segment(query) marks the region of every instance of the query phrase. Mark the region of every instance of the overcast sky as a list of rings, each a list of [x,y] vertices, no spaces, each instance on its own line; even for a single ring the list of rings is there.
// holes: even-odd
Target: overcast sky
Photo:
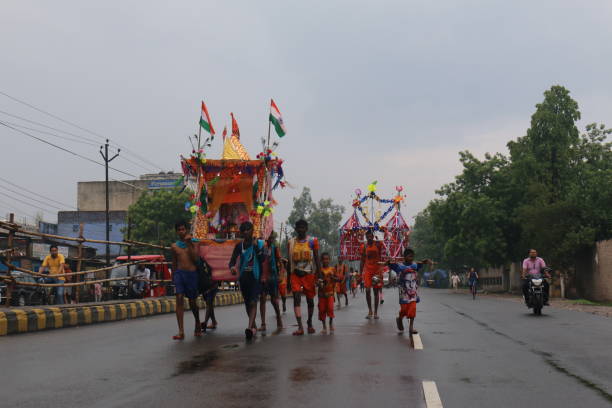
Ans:
[[[378,179],[380,195],[392,195],[396,185],[403,185],[407,194],[406,214],[410,219],[435,196],[435,190],[459,173],[458,152],[467,149],[481,157],[485,152],[506,152],[506,142],[524,134],[541,94],[553,84],[565,85],[582,110],[581,128],[594,121],[612,124],[612,2],[602,1],[356,1],[106,1],[102,2],[3,0],[0,23],[0,90],[114,141],[156,165],[134,165],[140,160],[126,151],[112,165],[136,175],[152,171],[179,169],[179,154],[190,152],[187,137],[196,130],[200,100],[205,99],[219,134],[233,110],[239,122],[243,142],[253,157],[260,151],[260,138],[266,135],[269,100],[272,96],[283,114],[288,132],[277,152],[285,159],[287,179],[296,187],[278,194],[277,223],[285,219],[292,206],[291,198],[309,185],[316,200],[328,196],[350,209],[352,191]],[[103,168],[0,126],[0,176],[42,195],[42,205],[7,190],[16,188],[0,180],[0,214],[36,215],[39,209],[14,200],[18,198],[46,209],[45,220],[56,221],[47,197],[76,207],[76,181],[102,179]],[[98,161],[99,137],[56,120],[0,95],[0,110],[73,133],[78,142],[19,128]],[[0,113],[0,121],[38,129],[44,128]],[[112,171],[111,177],[124,180],[130,177]],[[219,155],[219,144],[211,156]],[[94,141],[85,145],[83,137]]]

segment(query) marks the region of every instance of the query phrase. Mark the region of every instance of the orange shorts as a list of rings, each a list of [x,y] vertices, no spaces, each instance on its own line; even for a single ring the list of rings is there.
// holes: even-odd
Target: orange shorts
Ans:
[[[325,320],[326,317],[334,318],[334,299],[333,295],[328,297],[319,297],[318,307],[319,311],[319,320]]]
[[[338,294],[346,294],[346,284],[343,282],[337,282],[335,288],[335,292]]]
[[[287,283],[284,281],[283,281],[279,283],[279,293],[281,297],[286,297],[287,295]]]
[[[293,293],[302,292],[307,297],[305,298],[311,299],[315,297],[315,277],[314,273],[309,273],[302,277],[292,274],[291,279],[291,288]]]
[[[400,310],[400,318],[406,317],[407,318],[415,318],[416,314],[416,302],[409,302],[411,303],[404,304],[400,304],[401,309]]]
[[[381,288],[383,287],[383,283],[382,274],[379,270],[365,270],[363,274],[364,285],[366,289],[375,288]],[[375,285],[373,285],[372,279],[374,275],[379,275],[380,281]]]

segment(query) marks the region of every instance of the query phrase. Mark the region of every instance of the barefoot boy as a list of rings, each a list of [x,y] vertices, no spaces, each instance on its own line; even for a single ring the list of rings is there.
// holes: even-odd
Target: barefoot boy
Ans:
[[[417,271],[422,268],[423,263],[414,263],[414,251],[410,248],[406,248],[403,253],[404,257],[404,264],[388,263],[389,267],[398,274],[398,282],[400,310],[399,315],[396,319],[397,327],[400,332],[404,331],[403,318],[409,318],[409,334],[415,334],[417,333],[413,326],[416,314],[416,310],[418,282],[418,278]],[[423,261],[427,263],[430,261]]]
[[[307,325],[309,334],[314,334],[315,330],[312,323],[312,318],[314,311],[315,282],[320,268],[319,251],[319,244],[318,239],[307,235],[308,229],[308,222],[302,219],[295,222],[295,227],[296,237],[288,241],[289,268],[288,272],[294,299],[294,310],[298,326],[298,329],[292,334],[298,336],[304,335],[304,329],[302,320],[301,305],[302,293],[306,298],[308,309]]]
[[[254,229],[252,223],[247,221],[240,225],[240,230],[243,240],[235,246],[229,265],[230,269],[234,275],[239,274],[240,289],[243,296],[248,319],[248,326],[245,330],[245,335],[247,340],[252,339],[256,333],[256,328],[255,323],[257,307],[261,288],[261,277],[263,254],[264,241],[258,239],[254,241],[253,236]],[[238,266],[236,266],[239,257],[240,259]]]
[[[360,273],[363,279],[363,283],[366,291],[366,301],[368,308],[368,312],[367,319],[379,319],[378,310],[380,299],[380,295],[382,288],[382,270],[380,265],[382,254],[382,242],[374,240],[374,232],[370,228],[366,233],[366,242],[362,245],[360,250],[361,254]],[[371,292],[374,291],[374,312],[372,308]]]
[[[322,331],[323,335],[327,333],[326,321],[326,317],[329,317],[329,328],[330,332],[334,331],[333,323],[334,313],[334,290],[336,282],[335,272],[335,268],[330,266],[330,257],[328,253],[323,253],[321,256],[321,270],[319,282],[318,296],[319,300],[318,304],[319,314],[319,319],[322,323],[323,327]]]
[[[277,331],[283,328],[279,304],[279,285],[280,253],[279,249],[275,241],[276,237],[276,233],[272,232],[266,241],[264,248],[264,259],[262,263],[262,278],[261,276],[262,288],[260,298],[260,314],[261,322],[260,331],[266,332],[266,299],[268,295],[276,315],[277,327]]]
[[[176,314],[179,331],[177,335],[172,338],[176,340],[183,340],[185,336],[184,333],[184,297],[188,297],[190,307],[195,319],[195,327],[194,336],[199,337],[202,335],[199,314],[199,310],[196,301],[198,294],[198,274],[197,263],[199,259],[197,249],[198,241],[193,239],[189,231],[189,224],[184,221],[180,221],[175,224],[175,229],[179,239],[171,247],[173,263],[173,282],[175,286],[176,300]]]
[[[338,307],[341,307],[341,295],[343,295],[345,299],[345,306],[348,306],[347,285],[347,266],[341,262],[336,266],[336,270],[335,274],[336,278],[336,286],[335,291],[337,295]]]

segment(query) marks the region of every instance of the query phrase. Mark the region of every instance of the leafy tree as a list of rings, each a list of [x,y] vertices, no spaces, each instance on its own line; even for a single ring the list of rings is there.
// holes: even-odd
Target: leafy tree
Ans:
[[[429,208],[427,208],[416,215],[415,219],[415,223],[412,229],[410,237],[410,245],[415,251],[419,259],[424,258],[432,259],[438,262],[443,261],[444,255],[444,246],[442,241],[436,233],[434,228],[433,221]],[[443,262],[441,266],[446,266]]]
[[[128,212],[128,218],[132,224],[131,235],[132,239],[138,241],[156,244],[162,243],[166,244],[175,241],[176,237],[174,229],[175,223],[179,220],[190,220],[190,214],[184,210],[185,202],[189,200],[190,193],[176,189],[170,190],[155,190],[144,193],[140,196],[136,203],[130,206]]]
[[[319,240],[322,251],[330,252],[333,256],[339,251],[339,232],[340,224],[345,208],[340,205],[334,204],[332,198],[322,199],[317,203],[313,202],[309,187],[305,187],[299,197],[293,198],[293,209],[287,221],[288,226],[293,227],[298,219],[305,219],[309,224],[309,234],[316,236]]]
[[[599,240],[612,238],[612,188],[612,144],[606,141],[612,130],[597,124],[587,125],[585,134],[580,135],[575,122],[580,119],[578,104],[569,96],[569,91],[560,86],[554,86],[545,92],[543,102],[537,105],[526,135],[508,143],[510,156],[488,154],[480,161],[467,151],[459,154],[464,171],[451,182],[437,190],[438,198],[432,200],[415,225],[415,245],[422,245],[425,251],[442,252],[442,261],[450,266],[469,265],[500,265],[519,260],[525,256],[528,248],[535,247],[555,266],[570,270],[576,256]]]

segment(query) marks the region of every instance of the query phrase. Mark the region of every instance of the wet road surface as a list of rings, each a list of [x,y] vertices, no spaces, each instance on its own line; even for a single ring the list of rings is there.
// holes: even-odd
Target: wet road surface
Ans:
[[[170,340],[177,328],[173,314],[89,326],[11,336],[0,339],[1,363],[0,384],[2,407],[165,407],[169,406],[196,407],[312,407],[426,407],[423,381],[434,381],[444,407],[515,407],[520,406],[565,407],[569,406],[596,407],[612,406],[612,321],[607,318],[579,312],[547,308],[543,317],[533,317],[521,303],[495,298],[477,298],[475,302],[468,295],[422,289],[416,323],[423,346],[422,350],[412,349],[408,335],[398,335],[394,324],[398,308],[396,291],[387,289],[380,320],[366,320],[367,308],[362,294],[336,312],[336,333],[323,335],[317,322],[317,334],[295,337],[290,334],[295,329],[292,308],[284,315],[286,329],[273,333],[274,322],[268,319],[268,334],[248,343],[244,339],[245,316],[243,305],[217,308],[219,329],[195,339],[189,329],[185,342]],[[193,318],[186,314],[186,327],[192,328]]]

